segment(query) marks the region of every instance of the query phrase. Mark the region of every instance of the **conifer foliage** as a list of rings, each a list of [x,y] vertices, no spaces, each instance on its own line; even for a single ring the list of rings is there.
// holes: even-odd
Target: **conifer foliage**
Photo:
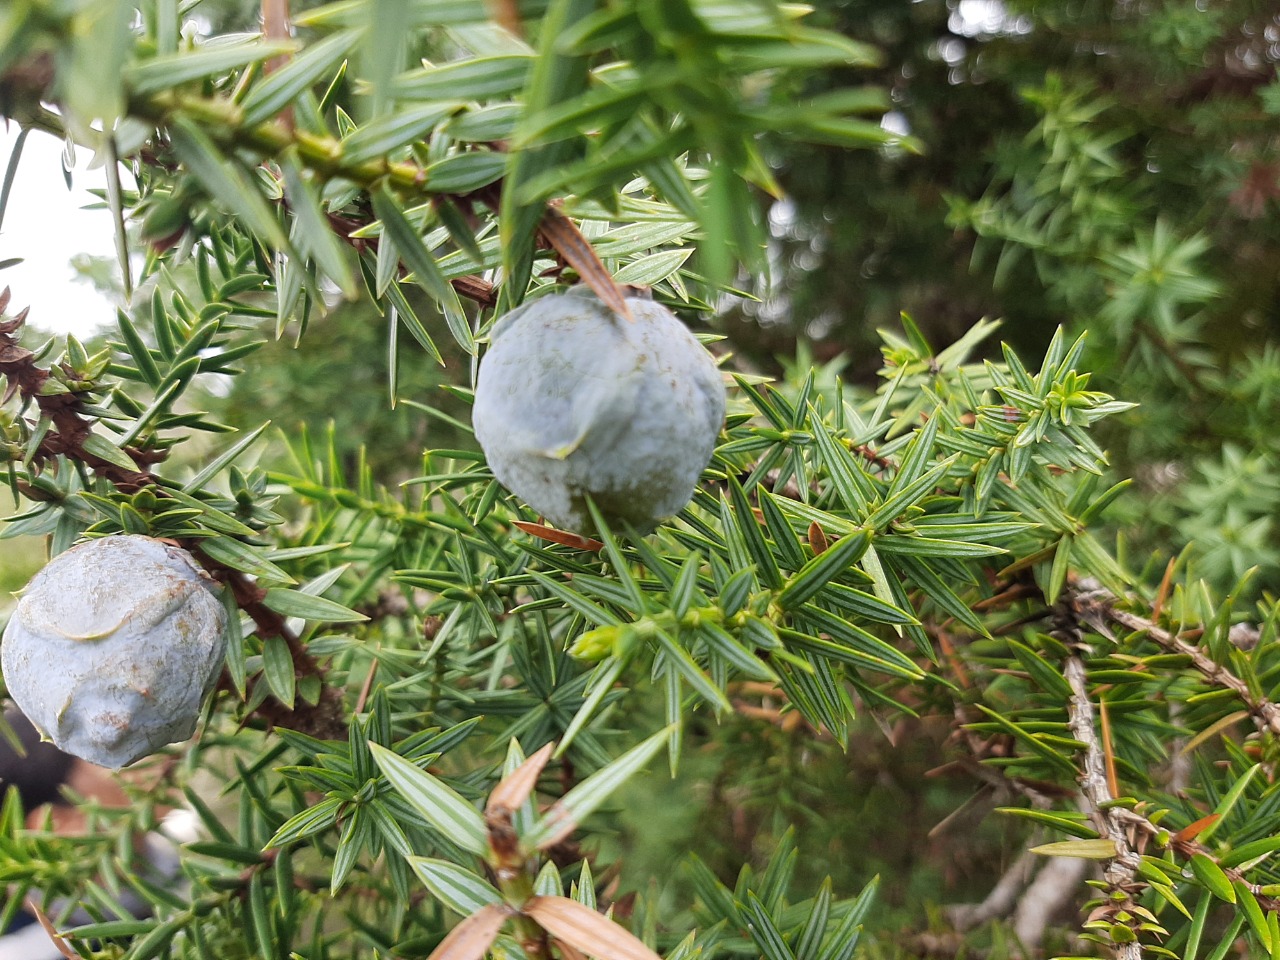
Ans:
[[[990,321],[938,349],[908,319],[884,337],[879,389],[859,390],[809,371],[777,385],[748,374],[707,334],[729,387],[728,416],[690,504],[648,536],[591,511],[591,535],[555,529],[497,483],[474,443],[427,451],[401,484],[381,484],[364,458],[341,455],[346,438],[292,429],[292,410],[237,434],[205,412],[209,383],[256,376],[255,354],[273,337],[309,350],[309,336],[347,301],[375,303],[388,355],[388,402],[469,428],[430,397],[403,395],[400,370],[440,363],[450,399],[466,407],[494,322],[527,300],[580,283],[625,320],[628,286],[641,286],[699,330],[740,279],[770,270],[763,199],[780,195],[769,153],[780,142],[899,152],[918,146],[880,126],[888,95],[861,82],[877,50],[809,23],[805,7],[766,0],[345,0],[288,14],[267,2],[261,33],[201,33],[180,0],[11,0],[0,19],[0,112],[24,130],[52,131],[105,163],[127,299],[109,341],[92,353],[73,337],[35,344],[16,290],[0,304],[1,447],[17,509],[3,535],[45,535],[53,557],[84,539],[139,534],[180,545],[217,584],[226,615],[226,663],[194,737],[141,761],[131,808],[92,810],[87,835],[63,838],[26,827],[14,793],[0,812],[1,918],[36,911],[67,957],[439,958],[848,960],[869,946],[877,880],[860,890],[802,889],[790,840],[729,883],[693,854],[676,868],[695,897],[677,904],[599,845],[624,785],[660,794],[693,738],[744,711],[744,697],[763,696],[806,735],[847,744],[855,717],[953,716],[964,770],[1003,802],[999,814],[1031,828],[1031,855],[1088,861],[1071,948],[1083,956],[1222,958],[1242,938],[1252,955],[1280,954],[1280,796],[1275,781],[1275,607],[1248,607],[1170,569],[1157,590],[1131,576],[1101,521],[1127,483],[1102,481],[1106,456],[1090,428],[1132,404],[1090,388],[1081,338],[1059,333],[1036,363],[994,346]],[[136,843],[174,806],[194,810],[202,836],[181,846],[177,878],[155,876]]]

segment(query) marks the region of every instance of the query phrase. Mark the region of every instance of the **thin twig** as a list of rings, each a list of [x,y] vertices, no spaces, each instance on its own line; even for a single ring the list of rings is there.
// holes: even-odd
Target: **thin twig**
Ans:
[[[298,698],[292,708],[270,697],[257,708],[256,713],[270,724],[296,730],[321,739],[340,739],[346,736],[348,726],[344,715],[343,694],[339,688],[323,683],[327,671],[310,653],[294,632],[288,628],[287,619],[264,604],[266,591],[253,583],[241,572],[227,567],[201,551],[198,540],[185,546],[206,569],[230,589],[238,607],[246,612],[254,622],[260,639],[275,636],[285,640],[297,676],[315,676],[322,681],[320,697],[314,705]]]
[[[261,12],[263,35],[266,40],[288,40],[292,35],[288,0],[261,0]],[[288,61],[286,55],[271,59],[266,66],[266,72],[270,73]]]
[[[967,931],[990,920],[1004,918],[1014,911],[1020,897],[1031,881],[1036,868],[1042,859],[1028,850],[1023,852],[1002,876],[985,899],[979,903],[955,904],[944,907],[944,913],[951,924],[958,931]]]
[[[1280,706],[1253,692],[1247,683],[1226,667],[1214,661],[1199,647],[1161,628],[1147,619],[1116,608],[1111,603],[1103,603],[1096,607],[1105,618],[1136,632],[1143,633],[1166,650],[1187,656],[1192,666],[1213,684],[1229,689],[1246,705],[1260,729],[1267,729],[1274,735],[1280,736]]]
[[[1222,864],[1217,854],[1194,838],[1180,840],[1176,833],[1168,836],[1167,844],[1178,855],[1186,859],[1199,854],[1214,862],[1232,882],[1241,884],[1255,896],[1263,909],[1269,911],[1280,911],[1280,900],[1262,892],[1262,885],[1256,884],[1247,879],[1244,873],[1237,868]],[[1128,809],[1118,809],[1114,814],[1118,821],[1157,840],[1168,834],[1168,828],[1159,826],[1140,814]]]
[[[1043,941],[1046,929],[1056,914],[1071,901],[1082,881],[1088,876],[1089,862],[1078,858],[1056,857],[1050,859],[1039,871],[1018,900],[1012,919],[1012,925],[1015,935],[1028,953],[1034,955]]]
[[[363,712],[375,680],[379,665],[379,660],[375,657],[371,661],[370,666],[360,690],[353,712],[357,715]]]

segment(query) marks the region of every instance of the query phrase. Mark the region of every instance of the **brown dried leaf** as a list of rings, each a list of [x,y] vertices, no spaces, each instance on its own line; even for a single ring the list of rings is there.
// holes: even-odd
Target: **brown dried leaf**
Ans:
[[[10,335],[14,333],[23,326],[30,311],[30,306],[22,309],[17,315],[0,322],[0,334],[6,335]],[[7,306],[7,299],[4,304]],[[0,309],[1,314],[4,309]]]
[[[826,536],[820,525],[815,521],[810,524],[808,531],[808,539],[815,555],[816,556],[825,552],[829,546]]]
[[[632,934],[616,923],[579,902],[558,896],[534,896],[524,904],[523,912],[559,940],[584,953],[606,960],[662,960],[658,955]]]
[[[488,0],[487,4],[492,19],[514,36],[523,37],[523,24],[521,19],[517,0]]]
[[[591,245],[571,219],[554,207],[548,207],[540,225],[541,234],[569,265],[573,267],[601,301],[619,316],[631,322],[632,317],[623,292],[606,269]]]
[[[604,549],[604,544],[596,540],[541,524],[522,521],[513,521],[513,525],[524,532],[541,539],[578,549],[593,552],[599,552]]]
[[[484,955],[492,944],[503,925],[514,911],[507,905],[500,902],[487,905],[466,918],[451,931],[430,955],[429,960],[483,960]]]
[[[949,635],[944,630],[938,630],[939,646],[959,685],[963,689],[972,689],[973,682],[964,664],[963,659],[957,653]]]
[[[493,307],[496,303],[497,298],[492,284],[476,276],[468,275],[450,281],[457,292],[462,296],[485,307]]]
[[[1177,557],[1171,557],[1167,565],[1154,602],[1152,605],[1150,617],[1152,621],[1158,621],[1171,590],[1172,580],[1177,563]]]
[[[1214,813],[1199,819],[1186,826],[1173,835],[1174,842],[1187,842],[1192,840],[1206,829],[1221,819],[1221,815]]]
[[[1109,792],[1112,797],[1121,796],[1119,787],[1112,740],[1108,710],[1105,699],[1100,696],[1098,701],[1101,726],[1101,735],[1106,776]]]
[[[491,793],[486,805],[486,812],[491,814],[500,810],[513,811],[522,805],[529,797],[536,786],[539,776],[552,755],[556,743],[550,742],[531,755],[515,770],[498,784]]]
[[[25,364],[33,358],[32,352],[20,346],[15,342],[7,342],[0,345],[0,364],[8,365]]]
[[[51,940],[53,944],[63,956],[72,960],[79,960],[79,954],[72,949],[64,938],[60,936],[45,913],[34,900],[28,899],[26,906],[28,911],[34,914],[39,923]]]

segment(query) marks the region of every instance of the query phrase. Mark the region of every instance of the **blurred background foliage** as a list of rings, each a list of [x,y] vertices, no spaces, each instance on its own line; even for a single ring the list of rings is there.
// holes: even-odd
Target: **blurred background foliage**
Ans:
[[[1130,567],[1142,571],[1148,553],[1185,554],[1184,565],[1224,591],[1256,564],[1250,590],[1270,600],[1280,588],[1280,347],[1280,11],[1267,0],[847,0],[814,0],[814,21],[883,50],[884,64],[856,77],[891,92],[888,125],[919,140],[922,153],[770,144],[768,159],[787,196],[761,205],[771,227],[770,275],[737,278],[758,299],[726,298],[715,324],[739,364],[797,386],[812,365],[828,364],[869,397],[882,361],[877,331],[907,312],[936,345],[950,344],[982,317],[1001,319],[1000,335],[1027,357],[1040,356],[1058,324],[1090,333],[1082,368],[1095,371],[1090,386],[1142,406],[1099,429],[1117,476],[1137,479],[1109,514],[1128,546]],[[985,928],[962,943],[924,936],[919,919],[945,904],[981,900],[1025,845],[1029,832],[970,808],[972,781],[935,775],[948,762],[952,724],[862,713],[847,750],[769,714],[766,702],[756,715],[735,714],[687,731],[686,759],[676,782],[647,778],[619,796],[620,832],[613,838],[634,876],[659,876],[670,901],[688,903],[685,874],[671,868],[692,846],[722,879],[738,862],[767,859],[793,827],[806,889],[830,873],[837,890],[857,890],[877,872],[883,876],[870,949],[883,955],[964,955],[971,948],[1002,955],[1001,933]],[[442,336],[443,369],[414,347],[400,351],[400,405],[388,403],[386,334],[371,303],[345,305],[310,324],[307,350],[294,351],[287,336],[249,358],[255,372],[207,401],[216,417],[238,427],[256,427],[264,410],[314,411],[308,429],[320,436],[331,418],[349,464],[367,443],[375,478],[391,486],[419,472],[423,448],[453,448],[471,441],[446,418],[466,414],[440,386],[461,380],[466,359]],[[258,3],[205,1],[197,13],[218,29],[255,25]],[[432,330],[443,324],[424,297],[414,305]],[[429,418],[405,399],[438,407],[448,416]],[[651,730],[657,718],[624,717],[618,721]]]

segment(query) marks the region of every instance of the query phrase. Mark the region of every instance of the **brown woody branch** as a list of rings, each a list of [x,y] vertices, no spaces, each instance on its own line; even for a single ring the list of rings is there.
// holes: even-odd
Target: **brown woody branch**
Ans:
[[[1082,658],[1074,652],[1065,662],[1063,673],[1071,689],[1068,705],[1068,725],[1073,738],[1085,744],[1082,769],[1078,780],[1086,807],[1091,819],[1103,838],[1113,840],[1118,854],[1110,862],[1105,872],[1107,881],[1114,886],[1121,887],[1133,881],[1139,858],[1129,841],[1126,826],[1116,814],[1113,802],[1117,799],[1112,793],[1106,773],[1104,752],[1095,728],[1093,704],[1088,694],[1086,669]]]
[[[1064,599],[1065,607],[1070,609],[1072,618],[1085,624],[1109,639],[1114,639],[1108,625],[1114,624],[1146,636],[1166,650],[1186,657],[1192,667],[1211,684],[1232,691],[1251,714],[1258,729],[1280,737],[1280,705],[1253,691],[1247,682],[1225,666],[1212,659],[1203,648],[1190,641],[1198,638],[1199,632],[1179,635],[1162,628],[1151,619],[1119,608],[1120,599],[1105,590],[1095,589],[1088,591],[1076,590]],[[1038,588],[1030,584],[1013,582],[993,596],[973,605],[973,610],[982,611],[1006,607],[1034,596],[1042,596]],[[1016,620],[1017,625],[1042,618],[1049,610]],[[999,634],[1004,630],[997,627],[993,632]]]
[[[944,913],[951,925],[960,932],[965,932],[991,920],[1005,918],[1013,912],[1023,892],[1031,881],[1040,860],[1038,856],[1025,850],[1005,872],[985,899],[977,903],[953,904],[944,908]]]
[[[1134,915],[1135,898],[1143,886],[1136,878],[1140,857],[1126,821],[1120,816],[1107,772],[1106,754],[1095,725],[1094,707],[1088,691],[1087,672],[1083,657],[1090,650],[1084,640],[1085,626],[1094,627],[1093,617],[1081,609],[1078,595],[1070,592],[1056,608],[1053,635],[1071,650],[1063,665],[1063,673],[1070,690],[1068,702],[1068,727],[1073,738],[1084,744],[1081,768],[1077,781],[1080,787],[1082,805],[1102,838],[1114,843],[1115,854],[1104,866],[1104,879],[1115,895],[1092,913],[1091,919],[1106,919],[1114,923],[1121,912]],[[1117,960],[1141,960],[1142,948],[1135,936],[1134,942],[1115,944]]]
[[[1083,769],[1079,781],[1087,810],[1101,836],[1114,842],[1117,855],[1108,862],[1103,874],[1109,886],[1126,897],[1100,906],[1094,915],[1112,915],[1131,906],[1142,884],[1135,878],[1142,848],[1151,840],[1167,844],[1184,859],[1200,854],[1217,864],[1231,881],[1245,885],[1265,910],[1280,910],[1280,901],[1262,893],[1259,886],[1248,881],[1238,869],[1222,866],[1217,856],[1192,836],[1171,835],[1135,811],[1116,806],[1106,767],[1106,755],[1094,726],[1093,705],[1088,695],[1086,670],[1082,656],[1080,619],[1105,635],[1107,620],[1147,635],[1166,650],[1187,656],[1193,666],[1212,684],[1231,690],[1246,704],[1260,728],[1280,735],[1280,707],[1252,692],[1243,680],[1207,656],[1203,649],[1161,628],[1145,618],[1114,608],[1114,597],[1099,601],[1098,594],[1078,594],[1068,597],[1060,609],[1060,629],[1055,633],[1073,649],[1064,666],[1064,675],[1072,691],[1068,706],[1069,727],[1073,737],[1086,745]],[[1119,960],[1137,960],[1142,956],[1139,942],[1117,944]]]
[[[1111,915],[1133,906],[1132,899],[1139,856],[1130,842],[1127,826],[1111,803],[1114,799],[1106,776],[1104,753],[1095,729],[1093,706],[1088,694],[1086,672],[1083,660],[1079,654],[1073,652],[1064,665],[1064,675],[1071,689],[1068,707],[1068,721],[1072,736],[1085,744],[1082,772],[1078,780],[1087,812],[1102,837],[1115,843],[1116,855],[1104,867],[1104,878],[1112,889],[1125,895],[1125,899],[1108,903],[1104,909]],[[1117,960],[1140,960],[1142,953],[1140,944],[1136,941],[1116,945]]]
[[[152,482],[148,472],[126,470],[85,450],[83,446],[91,431],[91,424],[79,414],[80,399],[73,393],[43,394],[42,389],[51,376],[49,370],[37,367],[32,352],[22,347],[15,335],[25,323],[30,308],[24,308],[16,316],[0,321],[0,374],[7,378],[4,401],[19,393],[25,403],[34,402],[41,416],[49,419],[51,426],[34,453],[33,460],[39,466],[59,455],[71,456],[94,469],[100,475],[108,476],[123,490],[135,490]],[[8,308],[12,292],[7,286],[0,294],[0,316]],[[149,459],[136,450],[130,450],[135,459]]]
[[[1159,627],[1153,620],[1116,607],[1120,599],[1103,590],[1070,591],[1056,608],[1053,634],[1072,650],[1062,670],[1071,692],[1068,702],[1068,723],[1072,737],[1085,745],[1079,779],[1082,804],[1101,837],[1114,843],[1116,855],[1105,864],[1104,877],[1118,897],[1097,907],[1090,918],[1114,921],[1115,915],[1132,907],[1145,884],[1136,876],[1142,850],[1153,841],[1185,859],[1201,854],[1217,865],[1231,882],[1243,884],[1266,911],[1280,911],[1280,899],[1265,893],[1260,885],[1250,882],[1241,870],[1223,865],[1218,856],[1190,835],[1171,833],[1135,811],[1118,806],[1107,774],[1106,751],[1095,727],[1094,710],[1087,686],[1085,627],[1113,640],[1109,625],[1116,625],[1146,636],[1165,650],[1186,657],[1191,667],[1211,685],[1231,691],[1247,708],[1259,729],[1280,737],[1280,706],[1250,689],[1246,681],[1210,657],[1203,647],[1195,644],[1201,632],[1179,635]],[[1036,596],[1038,590],[1014,584],[974,609],[1003,607]],[[971,913],[983,917],[989,909],[1008,910],[1009,890],[1002,890],[988,898],[993,902],[957,908],[956,919],[968,920]],[[1143,948],[1136,942],[1115,945],[1119,960],[1140,960]],[[1012,886],[1021,871],[1012,871],[1005,886]]]
[[[246,612],[254,622],[260,637],[277,636],[286,642],[297,677],[315,676],[324,681],[325,669],[307,650],[296,635],[289,629],[285,618],[265,605],[266,591],[253,583],[241,572],[227,567],[202,552],[198,540],[186,545],[206,570],[230,589],[238,607]],[[342,690],[322,682],[320,696],[314,706],[298,699],[292,709],[270,697],[254,711],[273,726],[282,726],[322,739],[339,739],[345,736],[347,728]]]
[[[1280,706],[1251,690],[1248,684],[1229,669],[1210,658],[1201,647],[1163,629],[1147,619],[1117,608],[1110,602],[1103,602],[1095,605],[1098,614],[1107,620],[1143,634],[1168,651],[1186,656],[1193,667],[1212,684],[1231,690],[1248,709],[1259,729],[1280,737]]]

